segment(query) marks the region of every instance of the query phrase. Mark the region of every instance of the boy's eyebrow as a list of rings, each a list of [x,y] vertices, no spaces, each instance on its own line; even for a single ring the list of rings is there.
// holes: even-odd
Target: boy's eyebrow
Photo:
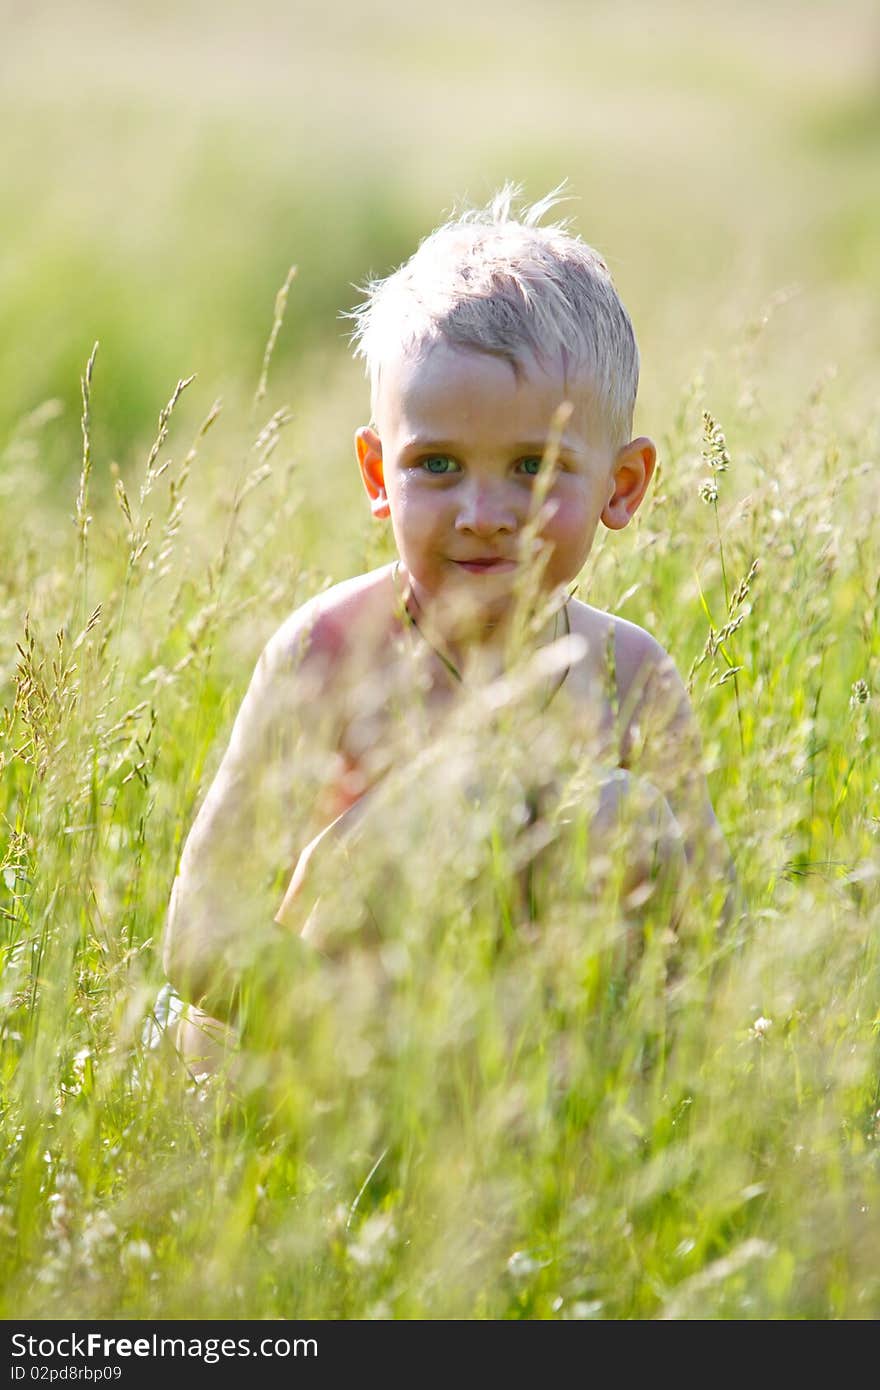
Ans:
[[[446,450],[452,453],[460,452],[470,447],[466,441],[426,436],[413,435],[403,441],[401,448],[402,453],[427,450],[437,451]],[[514,454],[542,456],[547,448],[550,434],[542,439],[534,439],[515,441],[505,445],[505,449]],[[564,436],[559,441],[558,448],[563,452],[576,452],[577,442]]]
[[[413,435],[404,440],[401,446],[402,452],[427,449],[436,450],[449,450],[454,452],[462,447],[462,442],[449,439],[443,439],[426,436]]]

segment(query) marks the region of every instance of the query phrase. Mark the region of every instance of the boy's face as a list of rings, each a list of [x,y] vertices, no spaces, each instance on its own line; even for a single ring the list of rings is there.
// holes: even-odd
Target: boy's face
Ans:
[[[586,561],[600,519],[615,530],[625,526],[641,501],[653,470],[655,448],[644,438],[617,450],[609,441],[587,379],[565,380],[561,366],[547,369],[529,354],[517,366],[485,353],[454,347],[441,340],[419,355],[402,354],[383,365],[374,429],[365,426],[355,436],[360,467],[375,516],[390,516],[399,556],[418,602],[424,606],[441,596],[495,620],[509,604],[518,572],[529,559],[523,553],[523,529],[534,514],[533,491],[558,407],[566,399],[573,407],[562,433],[556,468],[544,505],[547,516],[537,538],[543,553],[542,587],[549,589],[572,582]]]

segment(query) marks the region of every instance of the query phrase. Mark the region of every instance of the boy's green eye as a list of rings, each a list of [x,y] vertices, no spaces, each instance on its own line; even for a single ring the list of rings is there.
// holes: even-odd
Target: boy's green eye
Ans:
[[[520,467],[524,473],[530,476],[534,476],[538,474],[541,468],[542,460],[540,457],[527,457],[521,461]]]
[[[453,460],[446,456],[431,456],[421,461],[423,468],[428,472],[437,475],[441,475],[454,471],[456,466]]]

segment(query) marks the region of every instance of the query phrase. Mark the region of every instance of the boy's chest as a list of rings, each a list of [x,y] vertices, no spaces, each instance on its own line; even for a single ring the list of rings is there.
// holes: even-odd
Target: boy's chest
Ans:
[[[546,784],[595,765],[607,768],[620,764],[620,742],[614,706],[601,675],[585,661],[522,682],[496,683],[479,694],[458,681],[448,672],[406,652],[390,650],[379,680],[370,678],[348,703],[338,728],[338,742],[326,791],[328,820],[340,814],[385,776],[389,769],[431,747],[440,759],[469,740],[475,762],[483,765],[485,775],[491,776],[493,767],[518,767],[522,778]]]

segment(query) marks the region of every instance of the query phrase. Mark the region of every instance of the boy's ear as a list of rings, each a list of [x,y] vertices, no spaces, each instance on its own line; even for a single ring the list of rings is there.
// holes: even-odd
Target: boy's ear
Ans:
[[[385,488],[382,449],[381,440],[375,430],[367,425],[356,430],[355,443],[358,463],[363,483],[369,497],[372,515],[378,519],[387,518],[390,513]]]
[[[618,452],[615,460],[611,482],[612,490],[607,503],[601,514],[601,518],[606,527],[613,530],[621,529],[627,525],[642,502],[653,474],[656,462],[656,449],[652,441],[645,437],[639,437],[621,448]]]

